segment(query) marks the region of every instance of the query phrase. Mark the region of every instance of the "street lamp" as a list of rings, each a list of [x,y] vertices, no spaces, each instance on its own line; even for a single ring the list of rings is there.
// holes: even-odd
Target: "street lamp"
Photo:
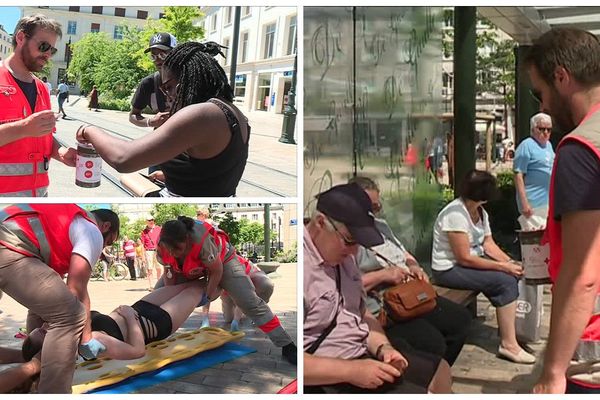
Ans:
[[[290,144],[297,144],[294,140],[294,133],[297,111],[295,107],[296,76],[297,70],[297,50],[294,60],[294,64],[292,74],[292,81],[290,89],[288,95],[288,100],[283,113],[284,115],[282,133],[279,142]]]
[[[278,251],[281,251],[281,218],[282,217],[278,216],[278,232],[277,236],[278,244],[277,249],[278,247]]]

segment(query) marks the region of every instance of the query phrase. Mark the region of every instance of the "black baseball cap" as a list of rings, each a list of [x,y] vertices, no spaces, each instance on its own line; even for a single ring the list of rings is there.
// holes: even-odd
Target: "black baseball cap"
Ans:
[[[155,48],[167,51],[172,49],[177,46],[177,42],[175,37],[169,33],[163,32],[157,32],[150,38],[149,47],[143,52],[147,53],[153,48]]]
[[[370,199],[366,193],[360,186],[355,183],[336,185],[328,190],[317,195],[317,210],[337,221],[342,223],[347,227],[353,238],[356,242],[365,247],[370,247],[384,243],[381,233],[376,228]]]

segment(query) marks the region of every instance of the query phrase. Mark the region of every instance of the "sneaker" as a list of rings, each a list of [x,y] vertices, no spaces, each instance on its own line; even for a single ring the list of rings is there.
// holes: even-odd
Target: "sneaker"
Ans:
[[[282,347],[282,357],[291,364],[293,365],[297,365],[297,348],[295,344],[294,343],[290,343]]]

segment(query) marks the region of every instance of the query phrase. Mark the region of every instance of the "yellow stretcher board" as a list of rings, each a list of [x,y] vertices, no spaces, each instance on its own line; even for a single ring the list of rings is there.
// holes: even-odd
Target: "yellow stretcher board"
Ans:
[[[181,333],[176,332],[167,339],[147,344],[145,357],[132,360],[117,360],[106,358],[99,358],[95,360],[81,362],[77,364],[73,381],[72,390],[74,394],[84,393],[88,391],[120,382],[129,377],[156,370],[174,362],[191,357],[199,353],[219,347],[229,342],[241,339],[245,334],[240,331],[232,332],[217,328],[209,327]]]

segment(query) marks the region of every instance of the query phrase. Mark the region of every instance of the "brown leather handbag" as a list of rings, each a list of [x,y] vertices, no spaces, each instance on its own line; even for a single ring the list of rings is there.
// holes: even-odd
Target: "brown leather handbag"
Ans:
[[[409,320],[432,311],[436,306],[436,293],[432,285],[428,281],[417,279],[413,277],[405,282],[385,290],[383,294],[384,308],[388,317],[394,320],[399,321]]]

